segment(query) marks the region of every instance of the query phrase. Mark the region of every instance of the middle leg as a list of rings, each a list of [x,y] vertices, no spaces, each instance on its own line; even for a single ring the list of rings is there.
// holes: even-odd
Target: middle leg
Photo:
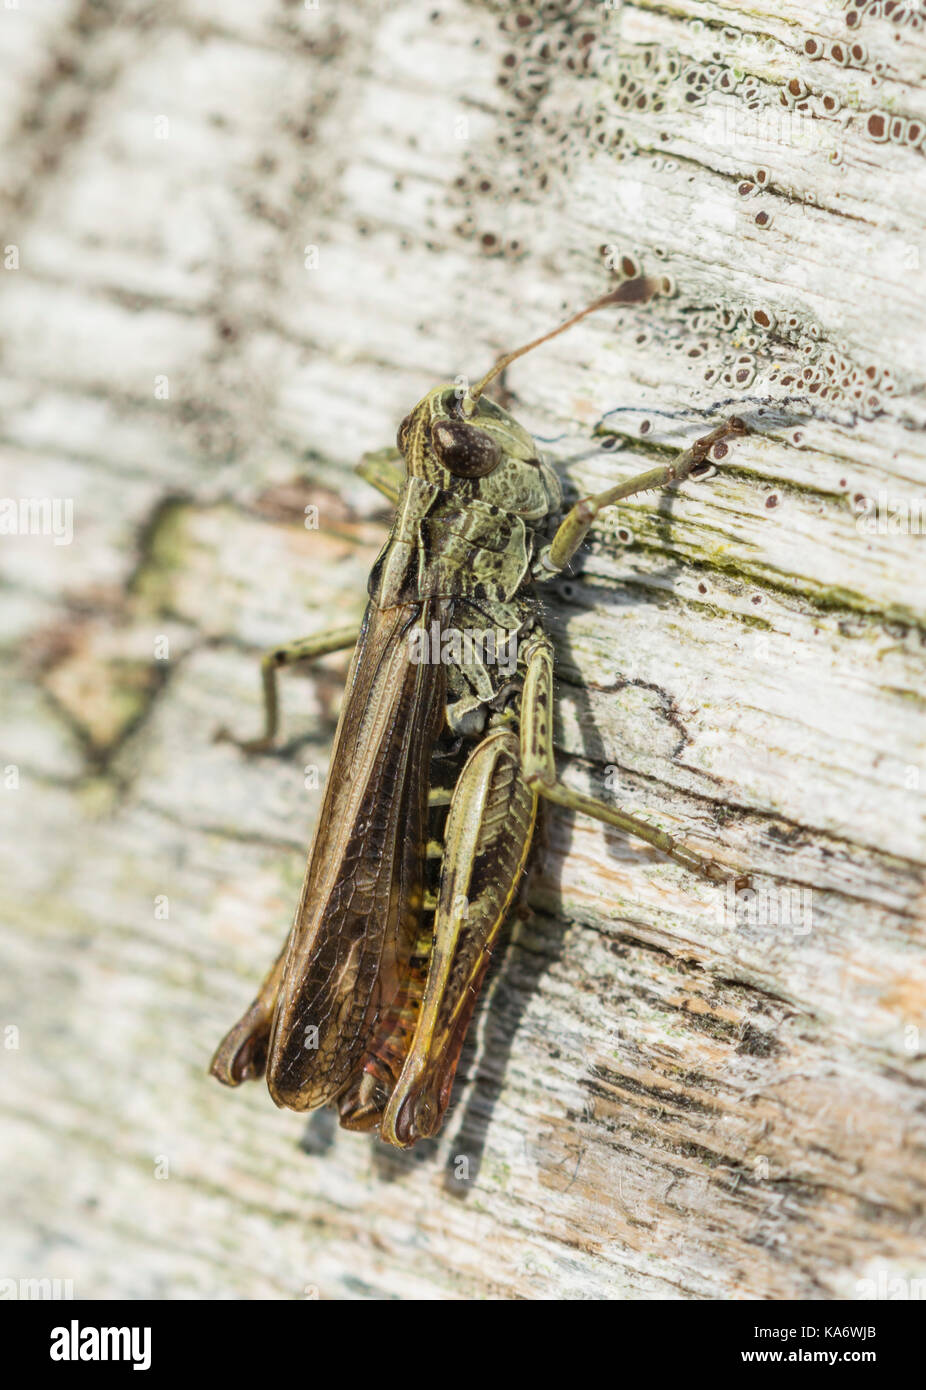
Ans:
[[[553,667],[552,646],[546,636],[536,639],[527,653],[527,666],[521,706],[521,760],[525,782],[539,795],[560,805],[583,813],[643,840],[685,868],[715,882],[726,882],[731,872],[723,866],[703,858],[675,841],[671,836],[636,816],[619,810],[598,799],[583,795],[567,787],[557,778],[553,746]]]
[[[264,654],[261,660],[261,674],[264,705],[264,734],[251,740],[236,740],[224,726],[216,732],[214,739],[218,742],[231,742],[249,754],[265,752],[272,748],[278,728],[278,712],[277,673],[280,669],[356,645],[360,629],[354,625],[312,635],[272,649]]]

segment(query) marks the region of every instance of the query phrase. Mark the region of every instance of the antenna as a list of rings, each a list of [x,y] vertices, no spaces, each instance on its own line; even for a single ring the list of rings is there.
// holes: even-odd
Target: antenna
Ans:
[[[502,356],[476,385],[468,390],[462,402],[463,415],[469,416],[474,412],[477,401],[491,382],[513,361],[567,330],[591,313],[613,304],[641,304],[667,291],[667,277],[644,277],[640,276],[623,282],[614,290],[600,297],[556,328],[512,352]]]

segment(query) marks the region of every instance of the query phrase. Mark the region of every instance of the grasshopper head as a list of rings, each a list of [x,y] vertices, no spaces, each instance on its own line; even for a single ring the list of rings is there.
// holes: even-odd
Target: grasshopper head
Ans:
[[[457,490],[535,523],[559,506],[562,495],[554,471],[539,459],[535,443],[525,429],[502,407],[482,396],[468,415],[464,412],[468,393],[459,387],[444,385],[430,391],[401,423],[396,442],[405,459],[409,476],[421,477],[449,492]]]
[[[536,455],[532,438],[507,412],[493,402],[483,398],[468,417],[464,412],[465,390],[445,384],[430,391],[403,420],[398,430],[397,445],[405,459],[408,473],[447,486],[455,479],[473,480],[486,477],[502,465],[506,457],[528,460]]]

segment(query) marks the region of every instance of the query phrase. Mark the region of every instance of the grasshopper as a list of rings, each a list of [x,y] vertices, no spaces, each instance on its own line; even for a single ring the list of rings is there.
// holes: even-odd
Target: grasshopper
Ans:
[[[251,1006],[218,1046],[211,1073],[232,1087],[265,1074],[274,1103],[300,1112],[336,1103],[344,1128],[373,1131],[400,1148],[438,1133],[446,1112],[462,1047],[493,949],[527,864],[542,799],[582,813],[639,838],[690,870],[720,882],[727,874],[643,820],[564,786],[557,776],[553,746],[553,648],[543,626],[539,587],[564,571],[603,509],[643,491],[674,486],[704,467],[720,442],[747,431],[738,417],[723,422],[678,458],[577,502],[564,516],[559,478],[517,420],[483,393],[508,364],[605,305],[641,303],[659,291],[658,282],[638,276],[602,297],[551,332],[500,358],[475,386],[441,385],[430,390],[400,424],[396,451],[366,457],[357,470],[396,505],[391,531],[369,577],[369,599],[359,631],[343,628],[278,647],[262,658],[265,734],[239,746],[251,754],[271,748],[278,728],[277,673],[282,667],[355,646],[319,818],[292,931]],[[487,630],[502,638],[497,651],[447,641],[448,635]]]

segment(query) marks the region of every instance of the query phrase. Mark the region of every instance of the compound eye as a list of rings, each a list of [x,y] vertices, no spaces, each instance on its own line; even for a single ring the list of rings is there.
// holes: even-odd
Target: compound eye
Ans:
[[[501,461],[502,451],[497,441],[480,428],[452,419],[443,419],[436,422],[431,428],[431,441],[433,449],[440,463],[456,476],[467,478],[474,478],[484,476],[493,471]]]
[[[408,433],[412,418],[411,413],[404,418],[399,427],[396,441],[398,449],[404,456]]]

